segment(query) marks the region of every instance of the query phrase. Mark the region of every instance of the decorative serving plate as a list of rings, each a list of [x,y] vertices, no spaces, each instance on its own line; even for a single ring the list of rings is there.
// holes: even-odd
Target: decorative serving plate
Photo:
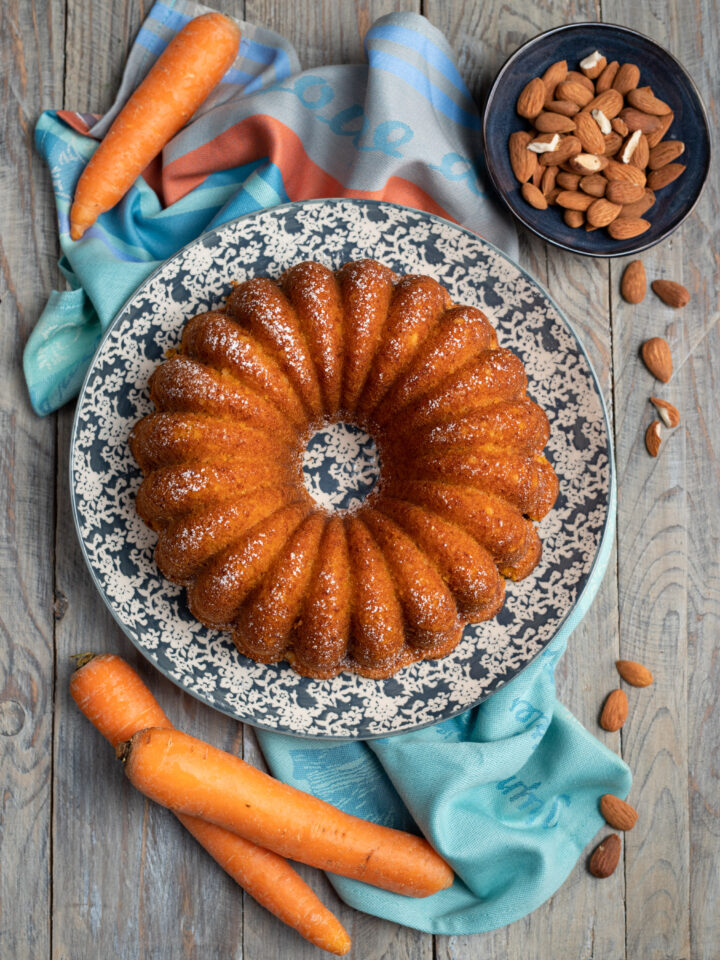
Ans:
[[[333,199],[289,204],[239,218],[204,235],[169,260],[142,284],[111,324],[92,363],[79,398],[73,432],[70,468],[74,517],[87,565],[104,601],[128,637],[161,672],[197,698],[243,722],[284,733],[321,738],[370,738],[408,731],[456,715],[490,695],[531,662],[564,627],[578,604],[586,606],[612,533],[612,453],[606,413],[594,371],[572,327],[538,284],[497,249],[471,232],[435,216],[385,202]],[[347,673],[322,681],[299,677],[286,663],[259,665],[238,654],[228,635],[204,627],[187,612],[182,588],[165,580],[153,561],[155,537],[135,513],[135,495],[142,478],[127,445],[132,426],[151,409],[146,382],[169,348],[177,346],[184,321],[198,313],[219,307],[234,283],[260,274],[276,277],[293,264],[310,258],[334,267],[365,256],[381,260],[399,273],[428,273],[445,285],[456,302],[479,306],[496,326],[501,345],[515,351],[526,365],[531,395],[548,413],[552,435],[546,452],[560,479],[558,504],[539,525],[544,557],[532,575],[520,583],[508,583],[506,604],[496,620],[467,627],[458,648],[444,660],[415,663],[387,680],[369,680]],[[311,440],[303,463],[309,487],[322,502],[344,508],[372,487],[376,466],[372,441],[360,431],[335,427]]]

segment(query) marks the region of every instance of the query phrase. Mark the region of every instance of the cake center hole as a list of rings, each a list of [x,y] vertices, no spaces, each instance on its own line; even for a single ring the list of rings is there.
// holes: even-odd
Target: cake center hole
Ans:
[[[348,510],[360,505],[374,488],[380,476],[380,466],[377,448],[374,440],[367,432],[352,424],[340,422],[327,425],[315,432],[309,441],[303,456],[303,471],[306,488],[319,505],[328,509]]]

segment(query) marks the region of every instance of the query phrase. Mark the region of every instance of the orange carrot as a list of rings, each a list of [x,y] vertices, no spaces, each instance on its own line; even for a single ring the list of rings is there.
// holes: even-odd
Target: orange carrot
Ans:
[[[192,816],[178,814],[179,820],[226,872],[261,904],[315,945],[332,953],[343,955],[350,949],[351,941],[343,926],[321,902],[312,890],[283,858],[219,827]],[[83,713],[114,747],[148,725],[172,729],[171,723],[141,678],[127,662],[112,654],[84,655],[78,659],[78,668],[70,680],[71,695]]]
[[[280,855],[409,896],[426,896],[452,885],[453,871],[423,838],[369,822],[343,812],[328,803],[272,778],[238,758],[179,731],[153,727],[138,733],[117,749],[131,783],[148,797],[178,813],[189,814],[214,823]]]
[[[207,13],[192,20],[172,39],[120,112],[80,176],[70,214],[71,238],[78,241],[99,215],[117,204],[144,169],[193,115],[232,64],[239,48],[241,35],[238,23],[219,13]]]

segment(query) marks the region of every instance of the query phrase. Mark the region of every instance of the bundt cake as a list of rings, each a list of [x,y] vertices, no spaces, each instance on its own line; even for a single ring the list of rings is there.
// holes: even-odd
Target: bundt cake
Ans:
[[[145,476],[137,495],[138,514],[159,536],[154,556],[165,577],[186,586],[189,611],[205,625],[230,631],[240,653],[263,663],[286,660],[302,675],[327,679],[346,669],[373,678],[387,677],[413,661],[445,656],[458,644],[465,624],[495,617],[504,602],[505,578],[518,580],[528,575],[540,560],[541,544],[533,522],[550,511],[558,491],[557,477],[542,452],[550,434],[547,416],[526,394],[527,380],[521,360],[498,344],[494,328],[479,308],[453,305],[446,289],[430,276],[400,276],[378,262],[363,259],[333,271],[315,262],[298,263],[278,280],[256,278],[235,285],[223,309],[195,316],[183,329],[181,345],[150,377],[150,396],[157,409],[134,427],[130,447]],[[365,429],[376,441],[381,468],[380,482],[358,509],[332,512],[319,507],[304,485],[301,459],[308,439],[319,426],[345,420]]]

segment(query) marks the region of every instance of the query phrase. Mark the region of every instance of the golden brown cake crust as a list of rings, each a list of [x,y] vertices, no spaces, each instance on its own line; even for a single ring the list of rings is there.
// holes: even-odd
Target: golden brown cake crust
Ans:
[[[155,556],[164,575],[186,587],[190,612],[208,626],[229,631],[240,653],[266,664],[285,659],[299,674],[326,680],[346,669],[371,678],[386,678],[417,660],[447,656],[461,640],[464,626],[494,617],[503,605],[506,581],[527,577],[541,559],[542,543],[533,522],[547,515],[559,493],[556,473],[542,453],[550,434],[546,415],[527,395],[527,379],[521,359],[500,345],[490,320],[476,307],[453,304],[447,291],[432,277],[397,274],[374,260],[347,263],[336,271],[314,261],[296,264],[278,279],[256,278],[237,284],[223,307],[188,320],[178,350],[151,375],[149,396],[157,409],[134,426],[129,445],[145,476],[136,496],[139,516],[159,533]],[[319,507],[304,487],[301,454],[314,428],[342,420],[356,423],[375,436],[381,465],[381,482],[359,509],[332,513]]]

